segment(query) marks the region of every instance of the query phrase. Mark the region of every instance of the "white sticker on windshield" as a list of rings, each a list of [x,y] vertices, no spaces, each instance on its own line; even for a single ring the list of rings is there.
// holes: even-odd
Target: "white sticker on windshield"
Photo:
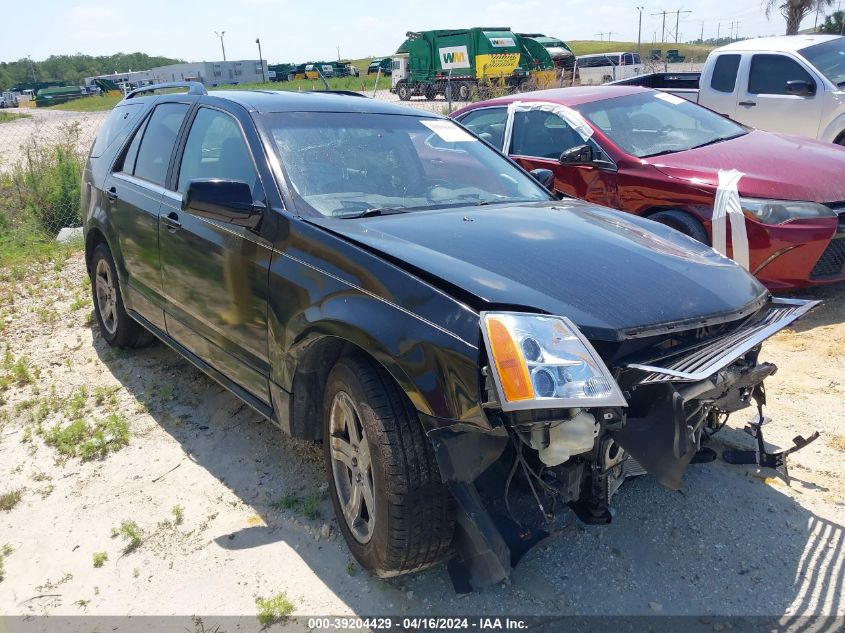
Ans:
[[[445,142],[462,142],[477,141],[477,139],[451,121],[436,119],[421,120],[422,124],[430,129]]]
[[[686,100],[675,95],[663,92],[657,92],[654,96],[673,105],[683,104]]]

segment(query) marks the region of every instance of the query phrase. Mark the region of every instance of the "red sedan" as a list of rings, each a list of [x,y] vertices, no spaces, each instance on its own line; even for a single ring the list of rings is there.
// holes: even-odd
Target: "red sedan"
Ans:
[[[453,113],[453,117],[483,139],[506,152],[528,170],[547,169],[554,173],[554,188],[565,194],[657,220],[710,245],[745,266],[771,289],[785,289],[845,281],[845,148],[804,138],[752,130],[674,95],[628,86],[603,86],[550,90],[527,93],[475,103]]]

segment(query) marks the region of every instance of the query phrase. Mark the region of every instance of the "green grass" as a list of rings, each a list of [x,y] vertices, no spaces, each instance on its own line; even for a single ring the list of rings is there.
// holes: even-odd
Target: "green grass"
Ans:
[[[637,51],[637,42],[629,42],[583,40],[572,40],[567,42],[575,55],[582,55],[613,52]],[[709,53],[715,47],[698,44],[686,44],[670,42],[653,44],[644,41],[640,48],[643,55],[647,56],[651,49],[661,49],[664,55],[671,49],[679,49],[679,54],[686,57],[685,62],[703,62]]]
[[[5,558],[9,556],[14,551],[11,545],[5,543],[0,549],[0,581],[4,580],[4,564]]]
[[[32,115],[22,113],[18,113],[0,112],[0,124],[24,118],[28,118]]]
[[[92,425],[81,419],[77,419],[65,426],[57,424],[45,433],[44,441],[48,445],[54,447],[59,454],[65,457],[73,457],[78,455],[83,461],[103,457],[124,447],[129,444],[129,433],[128,424],[124,418],[113,412],[104,419],[96,420]]]
[[[104,563],[108,561],[108,554],[105,552],[97,552],[93,554],[93,565],[95,568],[99,568],[103,567]]]
[[[171,508],[171,513],[173,516],[175,525],[179,525],[183,523],[184,517],[184,509],[181,505],[176,505]]]
[[[128,553],[138,548],[142,542],[142,531],[136,522],[128,520],[124,520],[121,524],[119,528],[112,528],[112,537],[121,536],[125,542],[124,553]]]
[[[7,512],[11,511],[22,499],[23,489],[16,489],[0,495],[0,510]]]
[[[122,98],[121,96],[97,95],[84,97],[46,108],[53,110],[85,112],[103,111],[112,109]]]
[[[258,608],[258,619],[261,624],[265,626],[269,625],[282,619],[289,615],[294,611],[294,604],[289,600],[284,592],[283,592],[269,598],[258,597],[254,600]]]

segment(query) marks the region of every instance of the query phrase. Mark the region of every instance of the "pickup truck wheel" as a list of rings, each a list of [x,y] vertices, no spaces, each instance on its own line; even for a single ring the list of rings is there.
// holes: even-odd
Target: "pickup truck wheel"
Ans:
[[[109,247],[104,243],[100,243],[93,252],[91,263],[91,282],[95,315],[102,336],[109,345],[117,347],[140,347],[151,343],[154,339],[153,335],[128,315],[124,308],[115,265]]]
[[[432,447],[411,404],[392,379],[382,368],[362,357],[343,357],[329,373],[324,403],[324,453],[329,479],[331,498],[340,529],[352,553],[363,567],[381,578],[424,569],[438,563],[449,551],[455,527],[454,501],[441,479]]]
[[[649,219],[656,221],[679,231],[692,238],[705,244],[709,244],[707,233],[701,223],[694,217],[682,211],[670,210],[660,211],[649,216]]]

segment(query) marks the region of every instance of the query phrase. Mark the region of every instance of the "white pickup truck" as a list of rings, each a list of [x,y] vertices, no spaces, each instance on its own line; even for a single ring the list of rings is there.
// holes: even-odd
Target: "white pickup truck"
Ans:
[[[736,42],[710,52],[702,73],[655,73],[618,81],[613,84],[637,85],[662,90],[697,103],[748,126],[763,130],[804,136],[845,145],[845,38],[840,36],[812,34],[754,39]]]

